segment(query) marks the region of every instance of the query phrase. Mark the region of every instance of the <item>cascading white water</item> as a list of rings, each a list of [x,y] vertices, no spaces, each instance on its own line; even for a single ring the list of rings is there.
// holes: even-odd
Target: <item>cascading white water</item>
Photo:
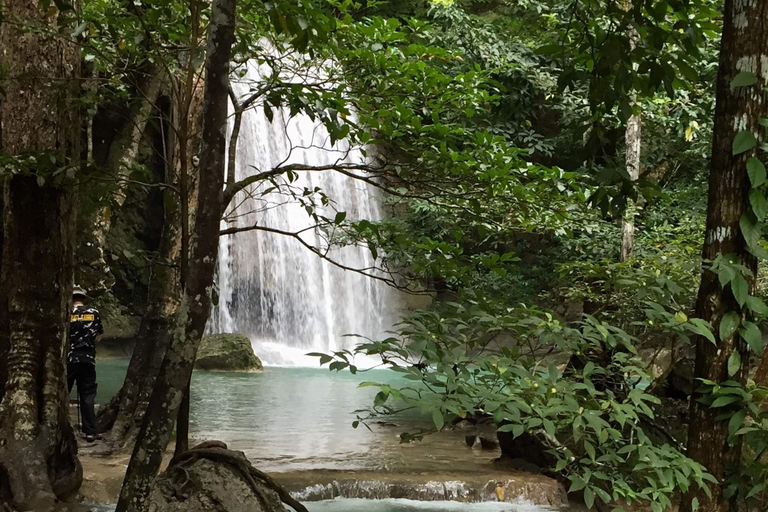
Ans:
[[[385,284],[354,272],[344,270],[322,259],[291,237],[262,231],[249,231],[221,237],[218,270],[219,301],[213,312],[209,329],[214,332],[235,332],[250,336],[257,354],[268,365],[317,365],[317,358],[306,358],[305,353],[315,351],[324,352],[354,345],[356,338],[343,338],[347,333],[377,338],[392,326],[396,311],[397,294]],[[332,146],[327,132],[321,124],[302,114],[290,118],[288,110],[274,110],[273,122],[268,121],[263,108],[259,106],[244,113],[238,144],[236,178],[240,180],[256,172],[268,170],[279,164],[301,163],[316,166],[330,165],[340,161],[362,163],[364,156],[341,141]],[[266,181],[248,194],[239,194],[230,206],[223,227],[259,225],[288,232],[298,232],[313,225],[313,220],[297,201],[274,191],[264,194],[272,185]],[[333,171],[311,172],[302,171],[291,185],[295,189],[320,190],[336,203],[332,206],[318,207],[318,213],[333,219],[337,210],[346,212],[349,219],[381,219],[380,199],[376,189],[364,183]],[[327,256],[347,267],[363,269],[372,267],[374,262],[369,250],[358,247],[332,248]],[[233,86],[237,95],[247,95],[250,84],[259,81],[259,69],[250,65],[247,75]],[[301,234],[302,239],[316,247],[325,247],[326,241],[315,229],[308,229]]]

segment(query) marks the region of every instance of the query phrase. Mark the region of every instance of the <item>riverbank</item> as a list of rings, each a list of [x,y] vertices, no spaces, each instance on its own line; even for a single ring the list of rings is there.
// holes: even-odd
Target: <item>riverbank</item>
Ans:
[[[488,502],[525,503],[529,505],[552,507],[567,507],[567,499],[564,489],[557,482],[544,476],[529,473],[495,469],[490,463],[484,472],[475,467],[462,468],[460,458],[453,469],[436,472],[426,472],[415,466],[408,470],[394,472],[382,471],[306,470],[270,473],[274,479],[282,485],[297,499],[304,502],[313,502],[338,498],[378,500],[391,499],[404,499],[422,501],[456,501],[465,503]],[[84,504],[116,504],[125,471],[130,458],[130,454],[103,454],[98,445],[83,445],[80,454],[84,477],[78,501]]]

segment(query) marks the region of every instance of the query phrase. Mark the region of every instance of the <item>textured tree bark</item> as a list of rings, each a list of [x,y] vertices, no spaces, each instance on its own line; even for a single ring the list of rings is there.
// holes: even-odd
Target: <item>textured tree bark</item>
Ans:
[[[641,152],[641,116],[638,114],[633,114],[627,121],[625,140],[626,148],[626,168],[630,178],[633,181],[637,181],[640,174]],[[634,249],[635,228],[633,204],[629,202],[627,211],[622,219],[621,234],[620,261],[627,261],[633,257]]]
[[[150,285],[147,312],[143,317],[126,377],[122,389],[99,414],[98,425],[102,431],[110,430],[109,438],[116,449],[132,447],[138,434],[148,402],[174,327],[174,318],[178,310],[182,293],[180,270],[182,247],[182,214],[179,195],[168,189],[166,193],[164,226],[157,259],[154,263]],[[169,123],[179,124],[179,120],[185,116],[189,117],[188,128],[192,135],[186,138],[186,151],[181,151],[181,137],[176,137],[177,129],[168,128],[169,138],[165,182],[178,189],[183,159],[199,152],[202,121],[203,88],[198,77],[194,77],[195,86],[190,104],[183,102],[174,105],[175,115],[168,115]],[[198,191],[197,168],[193,166],[187,187],[189,215],[193,216],[196,208]]]
[[[154,265],[150,285],[149,306],[146,314],[142,319],[137,342],[133,352],[123,386],[115,399],[114,410],[106,409],[104,415],[99,415],[100,427],[105,430],[111,428],[111,438],[116,447],[130,446],[138,433],[149,398],[167,346],[167,341],[173,325],[173,319],[178,309],[181,292],[178,265],[180,253],[180,214],[177,198],[173,198],[166,202],[165,218],[158,258]]]
[[[6,180],[4,187],[2,269],[4,292],[1,330],[7,335],[3,398],[0,404],[0,498],[14,502],[18,508],[38,510],[58,497],[68,496],[77,490],[82,480],[82,469],[76,456],[77,447],[69,419],[64,362],[73,274],[75,203],[74,187],[47,179],[41,186],[37,181],[52,169],[39,166]],[[2,152],[11,155],[42,151],[55,158],[56,167],[75,164],[79,154],[79,123],[77,111],[68,100],[77,95],[80,54],[78,46],[41,32],[19,33],[9,22],[0,25],[0,58],[7,73],[8,83],[0,110],[2,129]],[[45,12],[35,0],[3,0],[4,19],[56,26],[57,12]]]
[[[703,258],[711,261],[721,254],[735,254],[756,276],[757,262],[748,252],[739,225],[742,214],[747,211],[750,184],[746,168],[746,159],[757,154],[757,148],[734,157],[732,147],[735,135],[745,129],[760,134],[758,121],[768,113],[763,97],[768,69],[768,0],[749,2],[726,0],[717,87],[717,97],[709,187],[708,208]],[[687,455],[704,465],[721,483],[726,476],[728,467],[736,464],[740,456],[740,446],[729,447],[727,422],[715,420],[722,410],[710,409],[692,398]],[[721,382],[728,379],[727,361],[735,350],[743,352],[742,362],[747,362],[748,358],[744,345],[736,335],[719,341],[717,346],[702,338],[697,339],[695,377]],[[712,322],[716,334],[723,315],[730,311],[739,311],[739,306],[729,288],[723,289],[714,273],[704,270],[696,304],[696,316]],[[729,502],[724,498],[722,486],[713,485],[711,499],[702,491],[694,490],[685,496],[680,511],[690,512],[692,498],[698,498],[701,512],[725,512],[731,510]],[[740,72],[751,72],[761,80],[756,86],[731,89],[731,81]],[[743,381],[746,373],[743,367],[733,378]],[[754,276],[749,285],[754,290]]]
[[[768,387],[768,350],[765,350],[759,362],[755,375],[755,383],[759,386]]]
[[[628,119],[625,130],[625,157],[626,169],[632,182],[637,181],[640,175],[641,155],[641,129],[642,123],[640,114],[633,114]],[[630,200],[627,210],[622,218],[621,231],[620,261],[627,261],[633,257],[635,232],[634,213],[634,206]],[[629,32],[630,45],[633,50],[639,41],[640,37],[635,27],[630,25]],[[631,99],[632,106],[636,106],[636,96]],[[627,10],[631,9],[633,3],[627,2]]]
[[[215,265],[218,257],[218,234],[221,215],[226,153],[227,88],[231,50],[234,39],[236,0],[214,0],[212,6],[207,51],[199,189],[188,276],[174,330],[151,397],[125,478],[117,508],[118,512],[141,512],[148,508],[147,500],[151,485],[159,469],[164,450],[168,443],[185,389],[191,375],[197,350],[209,316]]]

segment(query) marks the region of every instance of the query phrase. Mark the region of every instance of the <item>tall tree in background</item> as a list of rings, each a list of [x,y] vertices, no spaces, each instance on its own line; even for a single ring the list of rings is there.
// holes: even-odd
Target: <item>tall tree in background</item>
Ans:
[[[696,316],[710,322],[718,333],[718,343],[714,344],[700,337],[696,346],[695,378],[721,382],[731,379],[744,382],[746,378],[745,363],[749,360],[745,344],[738,326],[747,323],[749,290],[754,290],[757,262],[751,252],[759,240],[758,207],[753,214],[753,191],[762,194],[756,187],[764,182],[765,170],[757,158],[759,149],[755,138],[759,131],[759,121],[768,114],[764,97],[764,81],[757,82],[768,74],[768,0],[745,2],[726,0],[718,77],[706,229],[702,258],[713,263],[713,267],[703,272],[696,305]],[[688,455],[705,466],[722,485],[713,486],[711,497],[701,491],[689,493],[680,510],[691,511],[693,498],[697,499],[703,512],[722,512],[730,510],[730,505],[723,493],[723,484],[729,467],[737,464],[741,455],[741,443],[729,443],[728,423],[716,419],[724,412],[692,398],[688,448]],[[745,268],[725,279],[718,275],[718,263],[727,255],[728,262],[740,262]]]
[[[79,154],[79,125],[76,102],[71,100],[78,94],[80,58],[79,47],[55,35],[63,14],[36,1],[4,0],[2,5],[4,20],[0,26],[0,57],[5,76],[4,96],[0,96],[1,149],[0,164],[4,181],[2,280],[0,319],[0,341],[5,369],[0,388],[0,500],[36,510],[76,491],[82,480],[82,469],[76,456],[77,446],[69,421],[64,359],[68,333],[68,313],[73,275],[75,200],[71,179]],[[18,30],[31,25],[39,25],[43,30]]]
[[[640,113],[634,111],[637,107],[637,94],[632,94],[631,101],[633,112],[627,121],[625,129],[625,160],[627,172],[631,181],[637,181],[640,174],[641,152],[641,131],[642,123]],[[622,218],[621,231],[620,260],[625,261],[633,257],[635,230],[633,203],[629,202],[627,210]],[[630,24],[627,31],[631,51],[636,48],[640,38],[637,28]],[[627,11],[633,7],[630,1]]]
[[[228,111],[229,64],[235,35],[235,16],[236,0],[215,0],[212,5],[205,69],[206,77],[203,104],[203,125],[198,200],[189,263],[182,300],[177,318],[177,324],[158,375],[126,475],[117,508],[119,512],[127,511],[136,512],[146,510],[150,487],[158,471],[191,375],[198,347],[210,314],[211,296],[215,267],[218,256],[218,237],[223,205],[223,190],[226,155],[226,130]]]

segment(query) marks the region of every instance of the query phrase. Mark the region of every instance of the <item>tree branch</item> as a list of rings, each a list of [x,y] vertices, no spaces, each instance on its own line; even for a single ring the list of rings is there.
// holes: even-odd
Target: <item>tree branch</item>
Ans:
[[[299,232],[293,232],[257,225],[248,226],[228,228],[220,231],[219,235],[224,236],[251,231],[262,231],[281,235],[296,239],[302,245],[318,257],[343,270],[354,272],[373,279],[383,282],[392,287],[409,294],[418,295],[430,294],[429,290],[414,290],[406,286],[401,285],[393,279],[388,278],[368,272],[368,270],[374,270],[378,268],[361,269],[347,266],[340,263],[331,258],[324,252],[301,238],[300,233],[306,229]]]

